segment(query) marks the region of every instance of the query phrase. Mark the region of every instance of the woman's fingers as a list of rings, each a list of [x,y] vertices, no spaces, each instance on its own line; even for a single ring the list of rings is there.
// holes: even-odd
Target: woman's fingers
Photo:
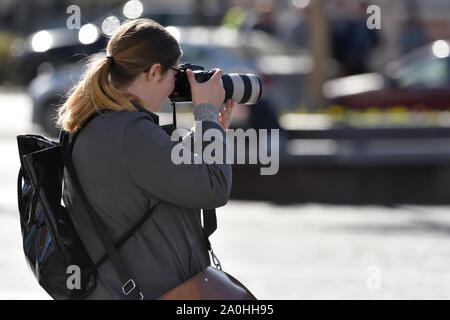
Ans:
[[[193,73],[192,70],[188,69],[187,68],[186,72],[188,80],[189,81],[191,86],[195,85],[196,81]]]
[[[219,69],[213,69],[212,71],[214,72],[212,78],[211,76],[211,80],[219,82],[223,74],[223,71]]]
[[[194,74],[191,69],[187,69],[187,74],[191,87],[192,98],[194,106],[205,103],[209,103],[214,105],[218,107],[223,103],[225,96],[225,91],[220,81],[223,73],[220,69],[213,69],[214,74],[208,81],[200,83],[196,81]]]
[[[229,116],[231,115],[232,109],[234,105],[235,104],[233,99],[229,99],[226,101],[225,108],[225,113]]]
[[[228,99],[225,104],[225,106],[224,110],[222,109],[219,114],[219,120],[224,130],[227,130],[231,121],[231,119],[232,109],[234,105],[234,101],[232,99]]]

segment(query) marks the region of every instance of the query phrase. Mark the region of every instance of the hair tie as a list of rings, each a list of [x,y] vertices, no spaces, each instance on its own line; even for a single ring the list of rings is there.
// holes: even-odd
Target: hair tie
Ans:
[[[106,56],[106,57],[113,65],[115,62],[115,61],[113,57],[111,56]]]

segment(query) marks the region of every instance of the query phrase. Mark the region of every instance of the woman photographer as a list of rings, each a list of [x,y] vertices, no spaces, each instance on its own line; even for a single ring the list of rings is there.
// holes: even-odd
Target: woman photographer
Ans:
[[[231,188],[231,164],[174,164],[171,159],[172,148],[177,144],[159,125],[157,113],[161,104],[173,92],[179,59],[182,53],[178,43],[162,26],[149,19],[138,19],[124,23],[110,39],[107,46],[107,57],[97,57],[92,60],[80,82],[76,85],[59,111],[59,123],[62,128],[72,133],[83,127],[74,146],[72,158],[81,185],[89,201],[101,218],[115,242],[128,231],[152,207],[154,212],[144,224],[119,250],[133,278],[146,299],[155,299],[202,271],[210,262],[201,224],[201,209],[217,208],[227,203]],[[191,88],[194,107],[193,112],[196,121],[202,121],[203,130],[214,128],[224,131],[228,128],[233,101],[229,99],[222,110],[225,93],[220,80],[222,72],[216,68],[213,77],[207,82],[197,83],[191,71],[187,72]],[[97,288],[87,299],[123,299],[122,285],[110,261],[106,260],[98,270]],[[74,202],[72,210],[74,223],[93,261],[98,261],[106,252],[81,207]],[[95,113],[100,113],[84,127],[84,122]]]

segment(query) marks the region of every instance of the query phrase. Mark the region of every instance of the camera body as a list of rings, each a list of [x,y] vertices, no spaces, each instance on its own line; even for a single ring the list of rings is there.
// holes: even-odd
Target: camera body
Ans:
[[[169,97],[172,102],[188,102],[192,101],[192,97],[190,84],[187,75],[188,68],[194,72],[195,79],[199,82],[205,82],[209,80],[212,76],[212,72],[206,72],[204,67],[198,65],[194,65],[190,63],[185,63],[178,66],[179,72],[176,78],[174,91],[172,93]]]
[[[260,79],[256,75],[250,74],[233,74],[222,74],[222,81],[225,92],[225,100],[232,98],[237,104],[247,104],[249,105],[257,103],[260,99],[262,94],[262,87]],[[204,67],[198,65],[194,65],[190,63],[185,63],[178,66],[179,72],[176,78],[174,90],[169,97],[172,102],[191,102],[192,100],[191,87],[187,75],[186,70],[191,69],[194,73],[195,79],[200,83],[208,81],[213,76],[213,72],[209,71],[205,71]]]

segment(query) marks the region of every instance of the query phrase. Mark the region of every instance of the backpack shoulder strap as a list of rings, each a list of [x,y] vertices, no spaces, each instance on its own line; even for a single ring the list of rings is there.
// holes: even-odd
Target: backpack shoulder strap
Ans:
[[[127,299],[138,300],[143,300],[143,295],[133,279],[123,259],[120,255],[114,244],[113,240],[99,216],[88,200],[82,188],[75,170],[72,159],[72,153],[74,145],[79,134],[87,125],[91,121],[100,114],[94,113],[72,137],[70,140],[70,134],[60,134],[61,141],[66,148],[65,149],[64,163],[66,167],[70,177],[74,184],[80,196],[87,211],[91,221],[104,247],[108,257],[109,257],[116,272],[122,284],[122,292]],[[148,218],[149,214],[144,216]]]

